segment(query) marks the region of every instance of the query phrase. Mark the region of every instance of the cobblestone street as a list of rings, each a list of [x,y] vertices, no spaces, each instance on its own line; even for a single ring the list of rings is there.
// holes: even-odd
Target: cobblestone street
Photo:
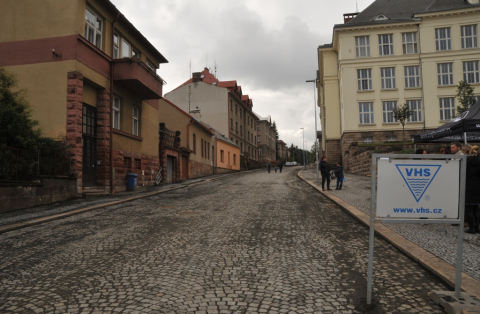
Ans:
[[[381,239],[376,238],[374,278],[374,305],[365,306],[368,256],[368,229],[297,177],[296,169],[288,168],[281,173],[253,172],[224,177],[217,180],[117,205],[11,232],[0,234],[0,313],[353,313],[443,313],[443,309],[431,301],[427,294],[433,290],[450,290],[441,281]]]

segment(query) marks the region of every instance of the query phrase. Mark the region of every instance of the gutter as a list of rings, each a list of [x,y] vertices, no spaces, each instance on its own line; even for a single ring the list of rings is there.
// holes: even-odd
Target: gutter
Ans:
[[[419,55],[419,69],[420,73],[419,74],[421,78],[421,85],[422,83],[421,89],[422,99],[423,105],[422,103],[423,121],[423,133],[425,133],[426,125],[425,106],[424,89],[424,85],[423,68],[421,54],[422,54],[421,47],[421,45],[420,24],[417,24],[418,41]]]

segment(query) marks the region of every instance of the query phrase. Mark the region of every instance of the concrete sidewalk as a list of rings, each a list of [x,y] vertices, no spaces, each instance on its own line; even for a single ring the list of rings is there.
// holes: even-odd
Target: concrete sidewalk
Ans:
[[[455,269],[458,227],[449,225],[429,224],[386,224],[376,223],[376,232],[410,257],[443,279],[453,287],[455,282]],[[335,190],[336,181],[331,182],[331,191],[322,192],[321,181],[317,186],[315,168],[308,168],[297,173],[299,177],[330,199],[342,207],[366,225],[369,226],[370,217],[371,183],[372,178],[346,173],[342,190]],[[480,234],[470,234],[464,233],[464,240],[462,290],[475,295],[480,299]]]

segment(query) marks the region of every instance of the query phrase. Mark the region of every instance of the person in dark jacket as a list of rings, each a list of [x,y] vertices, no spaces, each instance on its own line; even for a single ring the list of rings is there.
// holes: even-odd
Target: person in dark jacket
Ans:
[[[478,156],[478,146],[474,145],[470,150],[469,155],[467,158],[466,181],[465,200],[465,208],[466,220],[468,224],[469,228],[466,232],[474,234],[476,233],[480,233],[480,211],[479,207],[480,201],[480,156]]]
[[[337,166],[337,170],[335,170],[335,175],[337,179],[336,190],[341,190],[342,188],[344,176],[343,168],[341,164],[338,161]]]
[[[267,168],[269,174],[271,169],[271,164],[268,160],[267,164]]]
[[[280,174],[282,172],[283,164],[281,161],[278,166],[279,168]]]
[[[327,157],[325,156],[324,155],[321,159],[320,166],[320,170],[322,178],[322,191],[325,191],[325,181],[327,181],[327,190],[331,190],[330,187],[330,167],[327,161]]]

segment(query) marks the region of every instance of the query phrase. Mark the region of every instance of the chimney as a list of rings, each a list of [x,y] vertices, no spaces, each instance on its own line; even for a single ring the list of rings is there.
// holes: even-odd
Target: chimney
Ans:
[[[190,111],[190,115],[194,117],[196,119],[200,121],[201,121],[201,113],[199,108],[197,106],[196,109],[191,109]]]
[[[359,13],[357,12],[355,13],[349,13],[343,14],[344,18],[344,24],[348,23],[351,20],[356,17]]]
[[[197,82],[201,81],[201,72],[196,72],[192,73],[192,82]]]

